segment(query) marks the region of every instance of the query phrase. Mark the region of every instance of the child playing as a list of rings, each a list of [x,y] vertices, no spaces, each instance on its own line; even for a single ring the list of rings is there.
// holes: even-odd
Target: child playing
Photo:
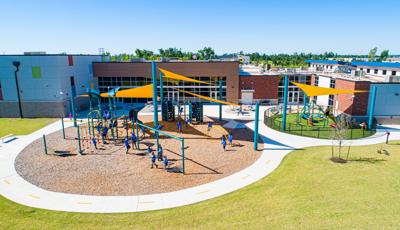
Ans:
[[[129,142],[128,138],[125,138],[125,142],[126,154],[127,154],[130,148]]]
[[[188,125],[190,122],[190,120],[188,116],[185,120],[185,124],[187,128],[188,126]]]
[[[131,136],[132,145],[133,147],[131,148],[135,149],[139,149],[138,148],[136,145],[136,143],[137,139],[134,133],[132,133]]]
[[[223,150],[226,151],[226,143],[227,145],[225,137],[223,135],[222,142]]]
[[[212,126],[212,122],[209,121],[207,127],[207,131],[209,136]]]
[[[158,160],[160,160],[161,162],[163,155],[163,149],[160,143],[158,147],[157,154]]]
[[[147,149],[147,150],[149,154],[152,153],[153,153],[153,151],[151,147],[149,145]]]
[[[228,138],[228,139],[230,146],[233,146],[233,137],[232,133],[229,133]]]
[[[162,163],[165,169],[167,169],[168,163],[168,159],[166,155],[165,155]]]
[[[156,157],[154,153],[152,153],[151,160],[151,167],[152,169],[154,165],[156,168],[158,168],[158,165],[156,163]]]
[[[94,146],[97,151],[97,142],[94,136],[92,139],[92,143]]]
[[[142,127],[141,126],[142,138],[145,138],[145,129],[146,128]]]
[[[180,120],[177,122],[178,132],[181,133],[182,133],[182,124]]]

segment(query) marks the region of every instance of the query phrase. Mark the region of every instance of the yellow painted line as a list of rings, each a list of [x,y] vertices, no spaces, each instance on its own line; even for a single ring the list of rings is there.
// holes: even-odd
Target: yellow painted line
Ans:
[[[139,204],[143,204],[154,203],[154,201],[140,201]]]
[[[264,163],[266,164],[270,163],[270,160],[268,160]]]
[[[7,180],[3,180],[3,182],[9,185],[11,184],[11,182]]]
[[[210,191],[211,190],[204,190],[206,191],[197,192],[196,194],[198,195],[206,193]]]
[[[36,199],[40,199],[40,197],[32,194],[29,194],[30,197]]]
[[[86,205],[90,205],[93,203],[91,202],[81,201],[76,203],[78,203],[79,204]]]
[[[243,180],[249,177],[250,177],[250,175],[246,175],[248,176],[245,176],[239,179]]]

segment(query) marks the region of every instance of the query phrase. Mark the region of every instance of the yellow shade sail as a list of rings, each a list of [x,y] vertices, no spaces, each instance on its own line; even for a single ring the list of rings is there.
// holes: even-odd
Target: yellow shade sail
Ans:
[[[322,87],[314,86],[294,82],[290,82],[300,88],[307,96],[311,96],[330,95],[349,94],[360,93],[367,92],[369,91],[363,90],[350,90],[338,89]]]
[[[197,94],[182,90],[177,89],[178,91],[186,93],[191,95],[205,100],[214,102],[222,104],[230,105],[235,106],[240,106],[237,104],[228,102],[215,99],[210,97],[204,96]]]
[[[140,87],[123,90],[119,90],[116,94],[115,97],[122,98],[153,98],[153,85],[151,84]],[[100,96],[103,97],[108,97],[108,93],[101,93]]]
[[[168,78],[182,81],[198,83],[205,84],[209,84],[209,83],[202,81],[196,80],[182,75],[171,72],[161,68],[157,68],[161,71],[165,78]]]

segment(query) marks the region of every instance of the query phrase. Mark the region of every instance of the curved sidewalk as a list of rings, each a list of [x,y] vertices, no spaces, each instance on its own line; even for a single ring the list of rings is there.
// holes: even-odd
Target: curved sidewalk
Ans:
[[[264,143],[263,153],[258,160],[248,167],[234,174],[213,182],[187,189],[166,193],[146,195],[128,196],[102,196],[80,195],[61,193],[48,191],[38,187],[26,181],[18,175],[15,169],[14,164],[15,159],[22,150],[33,141],[43,136],[61,129],[60,122],[54,123],[44,128],[29,135],[20,138],[0,148],[0,194],[9,199],[17,203],[33,207],[52,210],[75,212],[110,213],[133,212],[164,209],[192,204],[220,196],[242,188],[259,180],[269,174],[278,167],[284,156],[295,149],[309,146],[322,145],[330,145],[332,141],[300,137],[278,132],[267,127],[260,121],[260,130]],[[363,145],[379,143],[385,141],[387,137],[384,136],[385,130],[380,130],[372,137],[358,140],[348,141],[353,145]],[[400,139],[400,130],[393,127],[391,139]],[[253,129],[254,121],[246,124],[248,128]],[[72,126],[72,123],[67,123],[66,127]]]

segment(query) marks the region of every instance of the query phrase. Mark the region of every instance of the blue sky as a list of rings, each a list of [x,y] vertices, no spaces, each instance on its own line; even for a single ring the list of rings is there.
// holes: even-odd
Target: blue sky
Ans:
[[[6,0],[0,2],[0,54],[21,53],[25,51],[45,51],[49,53],[96,53],[101,46],[111,53],[132,52],[137,48],[155,50],[159,48],[177,47],[187,51],[195,51],[205,46],[211,46],[219,53],[243,51],[247,52],[276,53],[310,52],[317,53],[328,51],[347,54],[365,54],[376,45],[379,51],[389,49],[391,54],[400,54],[400,1],[394,0],[279,0],[224,0],[150,0],[34,0]]]

